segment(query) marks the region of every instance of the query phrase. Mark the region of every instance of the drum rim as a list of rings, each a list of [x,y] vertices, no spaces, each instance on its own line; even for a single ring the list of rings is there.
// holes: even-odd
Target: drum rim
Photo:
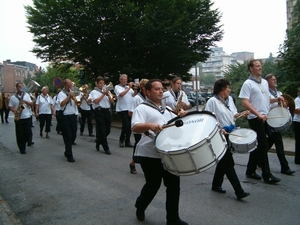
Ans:
[[[216,115],[212,112],[204,110],[202,111],[193,111],[189,112],[183,117],[178,116],[174,118],[173,118],[166,123],[169,124],[177,120],[185,117],[190,115],[197,114],[207,114],[211,115],[216,118]]]

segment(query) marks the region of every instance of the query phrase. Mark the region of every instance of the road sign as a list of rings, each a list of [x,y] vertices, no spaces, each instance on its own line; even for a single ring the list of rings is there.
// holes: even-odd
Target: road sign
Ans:
[[[55,87],[57,87],[61,86],[62,82],[62,79],[59,77],[58,77],[54,79],[53,83]]]

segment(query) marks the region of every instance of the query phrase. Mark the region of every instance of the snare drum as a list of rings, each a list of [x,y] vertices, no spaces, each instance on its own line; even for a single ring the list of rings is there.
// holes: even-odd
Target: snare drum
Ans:
[[[255,131],[251,129],[242,128],[238,128],[230,133],[228,138],[231,145],[234,149],[235,152],[240,153],[247,153],[252,151],[256,149],[257,145],[257,135]]]
[[[175,175],[193,175],[204,171],[216,164],[221,159],[225,153],[227,148],[227,144],[225,136],[223,135],[218,122],[216,119],[215,115],[210,112],[203,111],[201,112],[196,111],[190,112],[184,117],[177,117],[169,121],[169,124],[173,124],[177,119],[181,119],[184,124],[180,127],[173,126],[162,130],[156,137],[155,142],[155,147],[159,154],[162,160],[162,162],[166,170]]]
[[[289,128],[289,127],[292,123],[292,118],[287,108],[282,108],[281,105],[270,110],[268,114],[267,115],[268,119],[267,120],[268,125],[276,132],[280,132]]]

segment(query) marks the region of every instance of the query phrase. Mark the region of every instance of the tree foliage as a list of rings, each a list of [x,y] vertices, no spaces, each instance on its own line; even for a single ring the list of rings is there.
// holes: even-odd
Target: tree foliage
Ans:
[[[279,70],[282,75],[282,81],[284,85],[282,92],[290,95],[295,97],[297,94],[297,90],[300,85],[300,63],[299,65],[300,59],[300,1],[298,1],[294,7],[293,12],[293,24],[291,29],[287,31],[286,39],[280,49],[279,56],[282,59],[278,63]]]
[[[211,9],[212,4],[210,0],[126,0],[113,1],[99,0],[33,0],[34,7],[25,6],[29,31],[35,36],[33,40],[36,44],[32,51],[44,61],[59,63],[63,61],[79,62],[84,67],[86,71],[94,77],[105,73],[109,74],[111,79],[116,78],[119,73],[127,73],[131,79],[144,77],[149,78],[169,78],[170,74],[180,75],[185,79],[189,76],[187,72],[196,62],[205,61],[209,56],[210,52],[209,47],[214,46],[214,43],[221,40],[223,33],[220,23],[220,12]]]
[[[204,74],[206,75],[201,75],[200,79],[201,85],[213,85],[215,83],[216,79],[214,74]]]

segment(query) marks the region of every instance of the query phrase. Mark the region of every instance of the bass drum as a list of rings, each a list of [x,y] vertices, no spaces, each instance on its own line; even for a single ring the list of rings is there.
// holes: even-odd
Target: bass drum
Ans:
[[[218,122],[214,114],[210,112],[204,111],[200,112],[196,111],[194,112],[190,112],[184,117],[177,117],[169,121],[168,124],[174,124],[176,120],[181,119],[183,122],[183,126],[179,127],[172,126],[164,129],[156,136],[155,143],[155,147],[161,158],[164,166],[169,172],[178,176],[182,175],[186,176],[196,174],[204,171],[215,165],[222,158],[225,153],[227,148],[227,144],[225,136],[223,135]]]

